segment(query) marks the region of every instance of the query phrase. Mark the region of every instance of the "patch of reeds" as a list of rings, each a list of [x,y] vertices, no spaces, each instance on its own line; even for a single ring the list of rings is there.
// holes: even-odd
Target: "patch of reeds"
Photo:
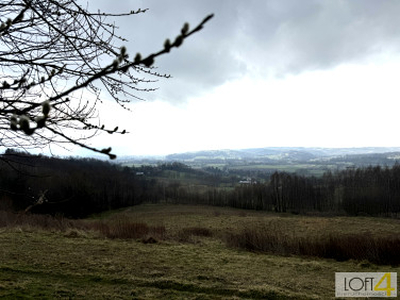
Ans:
[[[166,236],[166,230],[164,226],[149,226],[144,223],[133,222],[129,220],[124,219],[113,221],[99,221],[89,222],[82,220],[73,220],[65,218],[62,216],[55,216],[35,214],[21,214],[5,211],[0,211],[0,228],[17,228],[29,230],[34,229],[49,230],[56,231],[67,232],[69,237],[75,237],[77,232],[76,230],[90,232],[88,231],[96,232],[105,237],[115,239],[143,239],[143,241],[164,240]]]
[[[178,233],[177,237],[178,241],[183,242],[188,242],[192,241],[192,237],[212,237],[213,233],[210,229],[202,227],[188,227],[186,228],[182,228]]]
[[[225,240],[228,246],[234,247],[251,251],[268,253],[287,256],[288,255],[300,255],[334,259],[339,261],[343,261],[352,259],[357,260],[367,260],[374,264],[385,265],[400,265],[400,237],[394,236],[388,236],[376,237],[363,234],[338,234],[340,233],[318,236],[300,237],[277,231],[270,231],[266,228],[249,227],[235,233],[227,233]]]
[[[15,213],[7,211],[0,211],[0,227],[9,227],[7,228],[16,227],[29,229],[31,228],[38,229],[51,230],[64,231],[70,228],[76,228],[83,229],[86,227],[84,223],[80,221],[67,219],[60,215],[53,216],[49,215],[29,214],[19,213]]]
[[[159,239],[164,240],[166,236],[166,230],[164,226],[150,226],[144,223],[137,222],[133,222],[128,220],[120,220],[112,222],[103,222],[105,221],[92,222],[89,227],[94,230],[99,232],[104,236],[108,238],[115,239],[145,239],[147,240],[150,236],[154,239]]]

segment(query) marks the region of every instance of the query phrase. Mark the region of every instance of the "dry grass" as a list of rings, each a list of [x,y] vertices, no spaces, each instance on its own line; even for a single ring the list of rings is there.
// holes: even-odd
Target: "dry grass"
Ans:
[[[277,231],[271,232],[268,228],[252,227],[243,229],[240,233],[229,233],[226,237],[227,246],[234,247],[256,252],[264,252],[277,255],[291,255],[312,256],[322,258],[331,258],[339,261],[343,261],[352,259],[360,261],[366,260],[372,263],[382,265],[400,265],[400,237],[395,236],[379,237],[373,237],[362,234],[331,234],[323,236],[315,236],[301,237],[288,235],[283,231]]]
[[[67,219],[62,216],[39,215],[33,214],[19,214],[11,212],[5,211],[0,211],[0,227],[7,228],[13,228],[17,227],[25,230],[34,229],[53,230],[60,231],[64,231],[71,228],[80,229],[84,230],[88,229],[86,222],[79,220],[73,220]]]
[[[211,237],[213,236],[213,232],[209,229],[202,227],[187,227],[189,228],[184,228],[178,232],[178,233],[174,238],[174,239],[179,241],[180,242],[195,242],[197,241],[196,237]]]
[[[328,299],[334,297],[334,272],[399,272],[400,268],[386,265],[379,265],[359,255],[360,260],[353,259],[342,261],[317,257],[332,257],[327,250],[320,256],[322,242],[332,253],[363,244],[354,238],[365,236],[363,242],[369,241],[369,251],[373,253],[378,247],[392,249],[392,245],[385,242],[400,231],[400,221],[385,219],[333,217],[329,218],[271,214],[226,208],[176,205],[142,205],[86,220],[71,221],[59,217],[25,216],[17,221],[18,216],[1,213],[0,247],[0,298],[11,299],[20,298],[137,299]],[[382,257],[394,257],[399,255],[387,252]],[[236,244],[246,242],[245,247]],[[365,253],[361,247],[358,253]]]
[[[71,237],[75,237],[85,232],[93,232],[103,237],[114,239],[139,239],[148,240],[149,238],[163,240],[166,238],[166,231],[164,226],[149,226],[145,223],[135,222],[125,218],[119,218],[119,219],[107,222],[103,221],[95,221],[89,222],[82,220],[73,220],[67,219],[61,216],[40,215],[30,214],[18,214],[10,212],[0,211],[0,228],[17,228],[24,231],[43,230],[65,232],[65,235]]]
[[[26,230],[40,229],[45,230],[61,231],[72,237],[90,232],[95,233],[99,236],[114,239],[135,239],[150,243],[160,241],[195,242],[200,238],[214,238],[224,241],[228,246],[256,252],[263,252],[279,255],[294,255],[313,256],[323,258],[331,258],[341,261],[351,259],[362,261],[366,260],[376,264],[400,264],[400,238],[397,234],[400,230],[400,221],[391,219],[336,217],[315,217],[297,216],[286,214],[281,215],[239,210],[237,209],[182,205],[142,205],[113,213],[108,213],[106,218],[89,220],[69,220],[59,216],[54,217],[50,216],[25,214],[16,214],[0,211],[0,227],[17,227]]]
[[[326,268],[331,263],[317,262],[311,264],[297,258],[279,258],[228,249],[220,242],[207,239],[199,243],[178,243],[164,242],[155,244],[138,242],[134,240],[97,238],[80,236],[71,238],[63,234],[57,233],[13,231],[9,230],[0,234],[0,298],[5,299],[31,298],[40,299],[203,299],[316,299],[315,292],[324,295],[332,294],[332,288],[329,284],[330,273],[324,275],[325,280],[315,286],[312,276]],[[301,273],[306,267],[310,276],[304,277],[301,282],[295,278],[286,276],[291,272]],[[317,291],[323,287],[323,292]]]
[[[339,261],[352,259],[362,261],[366,260],[376,264],[386,265],[391,264],[395,265],[400,264],[400,257],[396,254],[400,252],[400,238],[397,234],[400,230],[400,220],[390,219],[359,217],[331,217],[305,216],[248,211],[238,209],[201,206],[179,205],[140,205],[107,217],[107,222],[114,222],[117,218],[150,224],[156,228],[164,228],[163,239],[174,240],[180,242],[196,242],[196,237],[212,237],[224,241],[228,246],[256,252],[264,252],[276,255],[301,255],[335,259]]]
[[[87,227],[94,231],[99,232],[102,236],[113,239],[147,239],[151,238],[164,240],[166,235],[166,231],[164,226],[149,226],[144,223],[133,222],[128,220],[120,220],[116,222],[108,222],[101,221],[93,222]]]

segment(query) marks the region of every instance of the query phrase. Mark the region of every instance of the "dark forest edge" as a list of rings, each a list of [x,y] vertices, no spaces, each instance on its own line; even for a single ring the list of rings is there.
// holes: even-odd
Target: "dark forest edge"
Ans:
[[[27,154],[8,149],[0,158],[0,210],[9,210],[17,212],[29,212],[41,214],[60,215],[71,218],[82,218],[100,212],[146,203],[198,204],[298,214],[315,214],[362,216],[398,217],[400,210],[400,165],[359,167],[325,171],[322,176],[306,176],[302,174],[275,171],[236,169],[222,169],[215,167],[207,167],[196,169],[178,162],[161,163],[136,167],[123,166],[90,158],[61,158]]]

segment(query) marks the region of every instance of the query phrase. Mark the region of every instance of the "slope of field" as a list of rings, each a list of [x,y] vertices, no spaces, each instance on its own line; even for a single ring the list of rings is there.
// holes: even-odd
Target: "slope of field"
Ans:
[[[226,208],[176,205],[151,205],[147,204],[94,217],[74,226],[72,222],[60,229],[55,228],[37,229],[34,224],[10,225],[0,227],[0,298],[9,299],[21,298],[56,299],[222,299],[328,299],[334,296],[334,272],[360,271],[365,272],[399,272],[399,267],[379,266],[367,261],[350,260],[341,262],[330,259],[324,259],[302,256],[287,256],[257,253],[228,247],[224,240],[227,232],[238,232],[244,227],[249,228],[267,224],[270,231],[285,232],[304,237],[333,232],[345,234],[355,232],[375,236],[398,234],[400,227],[399,220],[336,217],[332,218],[270,214]],[[106,238],[96,229],[100,225],[123,224],[129,220],[142,224],[166,228],[163,234],[132,239]]]

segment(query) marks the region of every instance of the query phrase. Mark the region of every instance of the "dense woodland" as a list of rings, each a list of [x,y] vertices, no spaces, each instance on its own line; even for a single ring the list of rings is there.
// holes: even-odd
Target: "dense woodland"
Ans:
[[[49,214],[61,214],[68,217],[79,218],[103,211],[135,205],[145,202],[160,202],[201,204],[280,212],[301,213],[319,212],[335,214],[364,215],[392,217],[398,217],[400,212],[400,165],[396,164],[391,167],[374,166],[348,169],[334,172],[328,171],[321,177],[314,177],[276,171],[272,173],[254,172],[248,175],[245,170],[227,172],[216,168],[195,169],[180,163],[162,163],[153,166],[125,167],[100,160],[71,158],[65,159],[25,154],[8,149],[0,158],[0,210],[11,210],[22,212]],[[240,179],[247,175],[253,177],[250,182],[240,183]]]
[[[73,158],[65,159],[28,155],[8,150],[1,158],[0,167],[0,191],[1,195],[0,209],[7,209],[11,208],[17,211],[22,211],[39,200],[40,196],[45,192],[46,201],[41,205],[35,206],[31,211],[36,213],[57,214],[62,214],[69,217],[83,217],[93,213],[138,204],[150,198],[146,191],[154,191],[155,185],[154,181],[140,180],[136,179],[134,173],[107,162],[93,159],[77,159]]]

